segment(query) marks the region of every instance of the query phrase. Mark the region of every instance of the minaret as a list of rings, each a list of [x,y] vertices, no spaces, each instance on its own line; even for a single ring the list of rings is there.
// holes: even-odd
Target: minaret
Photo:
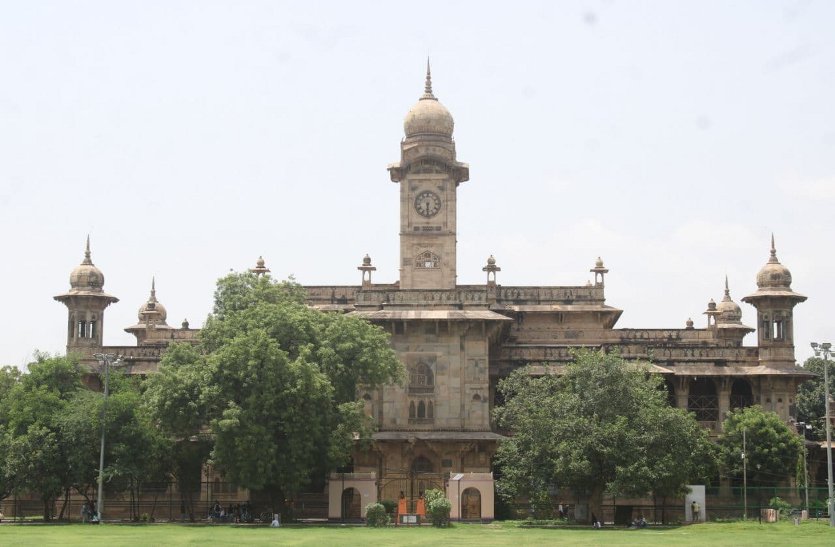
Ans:
[[[758,290],[753,294],[745,297],[741,300],[752,305],[757,309],[757,322],[759,357],[761,363],[776,366],[795,366],[793,331],[793,309],[796,304],[806,301],[807,297],[791,290],[792,277],[789,270],[779,262],[772,234],[770,258],[757,275]]]
[[[457,186],[470,178],[468,164],[457,162],[453,137],[454,122],[450,113],[435,97],[432,88],[431,71],[427,60],[427,68],[424,93],[408,113],[404,121],[405,138],[401,143],[401,161],[388,167],[392,181],[400,183],[400,289],[451,289],[456,287]]]
[[[88,357],[102,347],[103,333],[103,321],[104,309],[112,303],[118,302],[118,298],[103,292],[104,275],[91,261],[90,240],[88,235],[84,258],[81,264],[72,271],[70,277],[70,290],[66,293],[55,296],[54,299],[66,305],[68,310],[67,353],[74,352],[79,353],[84,357]]]

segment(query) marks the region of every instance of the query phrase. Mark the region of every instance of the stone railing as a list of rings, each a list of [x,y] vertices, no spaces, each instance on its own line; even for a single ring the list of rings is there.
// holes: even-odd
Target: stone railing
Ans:
[[[537,287],[521,286],[498,286],[496,297],[498,303],[513,304],[540,304],[603,303],[605,299],[603,287],[585,286],[569,287],[571,286],[558,287],[541,286]]]
[[[368,289],[364,289],[356,293],[356,306],[412,305],[433,306],[448,306],[487,305],[487,292],[486,287],[476,288],[459,288],[447,290],[417,289],[400,290],[396,289],[380,289],[373,287]]]
[[[672,348],[658,347],[648,345],[633,345],[619,346],[623,357],[630,358],[650,359],[657,361],[697,360],[724,361],[755,361],[758,357],[758,348],[754,347],[719,348],[713,347]],[[559,346],[503,346],[500,352],[500,359],[511,361],[525,361],[529,362],[546,361],[568,362],[573,360],[571,353],[573,347]],[[584,347],[599,348],[601,344],[589,344]],[[583,343],[574,347],[583,347]]]

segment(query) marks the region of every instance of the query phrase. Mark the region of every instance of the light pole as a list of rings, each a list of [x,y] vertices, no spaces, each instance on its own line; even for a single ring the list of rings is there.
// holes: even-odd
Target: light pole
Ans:
[[[744,485],[743,489],[744,507],[743,520],[747,520],[747,458],[746,435],[746,431],[747,430],[743,429],[743,450],[741,456],[743,461],[743,465]]]
[[[833,474],[831,426],[830,403],[830,394],[828,376],[828,363],[831,352],[831,343],[827,342],[821,343],[812,342],[811,346],[816,357],[823,356],[824,364],[825,406],[825,415],[827,466],[828,480],[828,491],[827,508],[829,516],[829,523],[830,527],[835,527],[835,494],[833,494]]]
[[[121,357],[114,354],[107,354],[97,353],[93,355],[104,370],[105,375],[104,384],[104,399],[102,408],[101,419],[100,461],[98,483],[98,501],[96,510],[99,524],[103,521],[103,485],[104,479],[103,475],[105,446],[106,418],[106,410],[109,391],[109,377],[110,367],[121,362]]]
[[[805,493],[805,505],[808,515],[809,509],[809,503],[808,480],[809,478],[807,465],[808,453],[806,444],[808,432],[812,429],[812,425],[800,421],[797,426],[800,426],[803,436],[804,449],[803,450],[803,469]]]

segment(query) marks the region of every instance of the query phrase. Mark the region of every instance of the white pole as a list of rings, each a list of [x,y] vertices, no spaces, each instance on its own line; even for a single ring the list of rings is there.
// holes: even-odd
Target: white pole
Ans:
[[[746,431],[747,430],[743,429],[743,450],[742,457],[743,461],[744,483],[744,490],[743,494],[744,498],[744,520],[747,520],[747,458],[746,435]]]
[[[833,473],[832,450],[831,425],[830,404],[830,394],[828,376],[828,360],[831,344],[825,343],[821,345],[824,349],[824,372],[825,394],[825,414],[826,436],[827,448],[826,446],[827,460],[828,482],[828,497],[827,504],[829,516],[829,523],[830,527],[835,527],[835,496],[833,493]]]
[[[100,459],[98,482],[98,497],[96,510],[99,524],[103,522],[103,509],[104,505],[103,498],[103,485],[104,479],[103,475],[105,443],[106,419],[106,412],[109,389],[109,372],[112,359],[116,358],[118,363],[118,359],[115,355],[109,354],[94,354],[94,356],[104,368],[105,375],[104,384],[104,399],[102,407],[101,420]]]
[[[828,363],[831,351],[832,344],[828,342],[821,343],[811,342],[811,346],[816,357],[823,355],[824,364],[825,410],[826,450],[827,457],[828,491],[827,508],[829,516],[829,523],[830,527],[835,527],[835,494],[833,494],[833,474],[832,451],[831,423],[830,404],[830,393],[828,375]]]

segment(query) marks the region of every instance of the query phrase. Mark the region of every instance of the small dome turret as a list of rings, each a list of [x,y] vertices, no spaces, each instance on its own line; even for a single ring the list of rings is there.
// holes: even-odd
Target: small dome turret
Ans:
[[[151,291],[149,298],[140,308],[138,314],[139,323],[152,323],[159,326],[166,326],[167,312],[166,308],[157,300],[155,289],[155,280],[153,277]]]
[[[741,324],[742,314],[741,308],[731,299],[729,292],[729,288],[727,276],[726,275],[724,297],[716,307],[716,311],[719,312],[717,316],[717,324]]]
[[[431,72],[428,60],[424,93],[419,100],[410,110],[407,114],[404,121],[404,130],[406,137],[414,137],[422,135],[434,135],[451,139],[454,128],[454,121],[450,113],[438,100],[432,92]]]
[[[70,279],[71,291],[101,292],[104,284],[104,275],[93,263],[91,259],[90,240],[88,235],[86,245],[85,256],[81,264],[74,269],[70,275]]]
[[[260,255],[256,262],[256,267],[249,270],[251,272],[257,275],[263,275],[270,272],[271,270],[265,266],[265,260]]]
[[[776,252],[773,235],[772,234],[770,256],[768,261],[757,274],[757,285],[759,289],[780,289],[791,290],[792,275],[789,269],[780,263],[777,257]]]

